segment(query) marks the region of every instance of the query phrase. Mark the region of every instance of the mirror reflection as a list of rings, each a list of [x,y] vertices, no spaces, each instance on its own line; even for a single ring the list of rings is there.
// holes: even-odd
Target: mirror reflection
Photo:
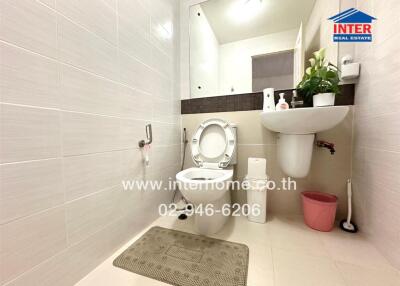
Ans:
[[[305,53],[307,52],[303,46],[304,25],[308,22],[315,0],[216,0],[210,0],[190,7],[190,74],[191,98],[236,94],[241,94],[261,91],[265,88],[272,87],[276,89],[289,89],[294,87],[300,80],[303,74]]]

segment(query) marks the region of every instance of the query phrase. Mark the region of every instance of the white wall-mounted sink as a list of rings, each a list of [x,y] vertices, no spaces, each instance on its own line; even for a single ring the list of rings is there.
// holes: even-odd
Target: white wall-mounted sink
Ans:
[[[262,112],[261,115],[262,124],[269,130],[285,134],[312,134],[331,129],[341,122],[347,114],[349,110],[349,106],[332,106],[330,107],[324,107],[302,108],[270,112]]]
[[[346,116],[349,111],[349,106],[333,106],[331,107],[323,107],[307,108],[291,109],[282,111],[262,112],[260,115],[262,123],[267,129],[280,133],[277,142],[278,161],[283,171],[289,176],[296,178],[301,178],[306,177],[310,169],[314,143],[316,133],[328,130],[339,124]]]

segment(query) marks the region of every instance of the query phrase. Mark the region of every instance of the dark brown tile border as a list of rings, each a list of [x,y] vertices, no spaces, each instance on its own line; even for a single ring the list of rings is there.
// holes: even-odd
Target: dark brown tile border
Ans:
[[[189,99],[187,100],[181,100],[181,114],[207,113],[220,112],[245,111],[250,110],[262,110],[263,106],[263,92],[255,92],[257,93],[252,93],[210,97]],[[336,96],[335,105],[354,105],[355,84],[347,84],[341,86],[341,95]],[[287,103],[291,102],[293,88],[286,90],[279,90],[275,91],[275,101],[277,104],[279,97],[279,93],[284,92]]]

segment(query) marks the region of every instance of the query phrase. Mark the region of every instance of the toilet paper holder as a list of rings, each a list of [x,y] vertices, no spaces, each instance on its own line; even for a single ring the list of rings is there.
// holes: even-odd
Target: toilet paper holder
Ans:
[[[342,57],[341,62],[341,79],[344,80],[354,79],[359,77],[360,69],[360,63],[353,63],[353,58],[349,55],[345,55],[347,56]]]
[[[140,140],[138,143],[139,147],[142,148],[146,146],[151,144],[153,139],[152,136],[152,128],[151,124],[147,124],[145,128],[146,130],[146,137],[147,141],[145,140]]]

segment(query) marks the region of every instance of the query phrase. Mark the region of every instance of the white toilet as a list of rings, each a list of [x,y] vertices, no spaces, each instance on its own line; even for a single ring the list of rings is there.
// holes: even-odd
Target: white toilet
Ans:
[[[231,201],[230,196],[230,185],[233,175],[233,169],[232,165],[236,164],[236,126],[220,119],[209,119],[200,124],[191,141],[191,150],[192,158],[197,167],[186,169],[178,173],[176,177],[180,190],[185,198],[196,207],[202,206],[204,211],[208,207],[208,216],[206,211],[202,214],[195,213],[195,228],[198,233],[205,235],[216,233],[224,226],[229,217],[223,214],[223,209],[227,210],[230,206]]]

